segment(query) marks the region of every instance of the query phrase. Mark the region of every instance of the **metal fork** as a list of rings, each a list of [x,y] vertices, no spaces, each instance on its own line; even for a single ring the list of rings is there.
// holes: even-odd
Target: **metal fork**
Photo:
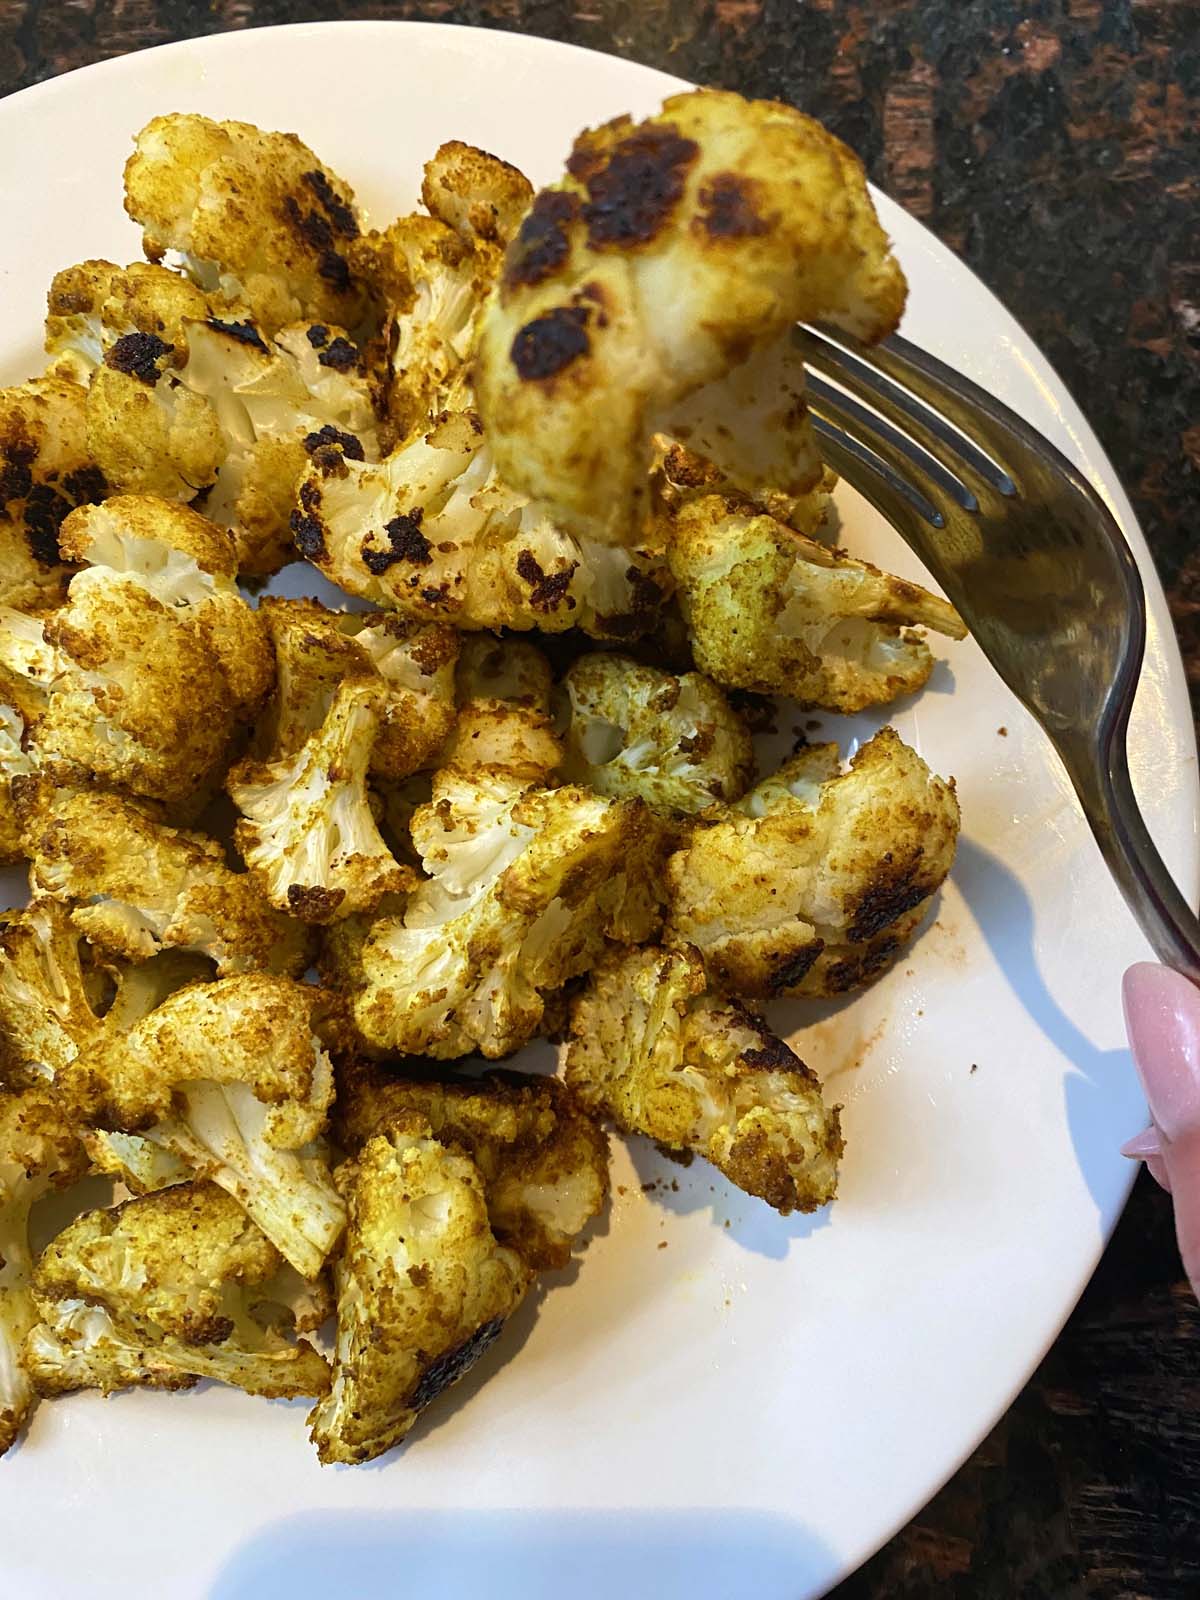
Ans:
[[[1128,721],[1143,659],[1146,624],[1144,590],[1131,552],[1112,514],[1075,466],[1019,417],[972,382],[898,336],[870,349],[842,334],[802,328],[795,334],[809,375],[810,409],[829,463],[871,501],[918,555],[960,614],[998,674],[1041,724],[1066,769],[1109,870],[1160,960],[1200,984],[1200,923],[1172,880],[1145,826],[1130,783],[1126,743]]]

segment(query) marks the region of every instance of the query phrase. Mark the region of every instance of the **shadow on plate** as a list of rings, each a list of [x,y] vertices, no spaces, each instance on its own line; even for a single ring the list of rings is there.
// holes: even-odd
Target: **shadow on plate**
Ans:
[[[740,1191],[707,1162],[698,1157],[686,1167],[660,1151],[651,1141],[636,1135],[625,1140],[645,1196],[651,1203],[674,1215],[684,1216],[708,1210],[714,1227],[723,1228],[740,1247],[770,1259],[785,1260],[794,1241],[805,1239],[831,1222],[831,1205],[811,1214],[794,1213],[784,1218],[761,1201]]]
[[[606,1511],[444,1510],[399,1509],[387,1512],[303,1512],[266,1527],[232,1555],[209,1590],[209,1600],[325,1600],[328,1596],[377,1597],[381,1600],[459,1600],[471,1594],[497,1600],[600,1600],[653,1595],[655,1600],[722,1600],[752,1594],[756,1600],[799,1600],[818,1593],[838,1569],[835,1554],[798,1522],[765,1512],[717,1508],[691,1511],[620,1509]]]
[[[960,840],[953,876],[997,962],[1018,999],[1046,1037],[1077,1069],[1064,1080],[1068,1123],[1080,1170],[1099,1208],[1112,1202],[1112,1157],[1111,1100],[1113,1089],[1127,1085],[1134,1071],[1128,1049],[1098,1049],[1058,1005],[1037,966],[1033,907],[1021,883],[1001,860],[970,839]],[[1120,975],[1114,972],[1111,979],[1116,985]]]

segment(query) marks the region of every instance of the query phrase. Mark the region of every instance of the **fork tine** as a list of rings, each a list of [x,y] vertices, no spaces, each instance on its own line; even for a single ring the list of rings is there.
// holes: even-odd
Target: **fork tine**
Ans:
[[[839,475],[855,485],[907,540],[909,523],[913,516],[937,530],[945,526],[945,517],[906,476],[897,476],[870,446],[828,418],[819,402],[809,406],[814,428],[823,443],[822,454]],[[868,470],[865,476],[858,470],[862,466]]]
[[[823,409],[837,408],[843,418],[842,425],[847,432],[876,449],[885,443],[895,456],[907,458],[910,487],[918,493],[917,485],[938,490],[967,512],[979,512],[979,502],[966,484],[921,442],[913,438],[912,434],[810,370],[807,387],[811,409],[813,400]],[[914,471],[917,475],[916,483],[911,482]],[[846,418],[856,426],[847,426]]]
[[[923,476],[917,466],[917,446],[815,376],[809,388],[809,407],[816,429],[826,444],[829,462],[863,493],[900,532],[941,579],[940,561],[934,566],[931,556],[955,541],[955,530],[974,523],[974,517],[965,513],[959,498],[943,489],[940,475]]]
[[[876,349],[872,349],[869,357],[860,355],[821,332],[806,328],[797,331],[796,343],[810,371],[820,373],[874,414],[867,423],[878,427],[877,418],[921,446],[923,452],[963,485],[963,495],[954,494],[965,510],[979,510],[971,488],[972,477],[982,493],[988,490],[1009,497],[1017,492],[1009,471],[976,443],[974,439],[938,411],[926,395],[900,383],[875,363]],[[918,467],[929,470],[924,461],[918,459]]]

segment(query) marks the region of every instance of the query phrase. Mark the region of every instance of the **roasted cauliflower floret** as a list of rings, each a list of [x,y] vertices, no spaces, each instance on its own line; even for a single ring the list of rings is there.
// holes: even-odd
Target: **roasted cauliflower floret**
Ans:
[[[651,455],[655,463],[662,449],[685,453],[710,476],[723,492],[733,493],[801,531],[812,532],[807,523],[836,479],[820,459],[818,441],[811,423],[806,396],[806,371],[800,351],[790,335],[756,350],[718,382],[705,385],[671,407],[664,432],[653,437]]]
[[[396,782],[431,764],[455,725],[455,664],[459,650],[459,635],[444,625],[420,625],[388,613],[335,613],[314,600],[265,597],[258,609],[274,646],[278,672],[278,692],[263,726],[265,752],[275,759],[292,755],[325,723],[338,685],[347,678],[382,681],[388,689],[370,759],[372,774]]]
[[[122,1037],[105,1039],[67,1064],[56,1081],[64,1102],[86,1126],[120,1132],[139,1132],[186,1163],[196,1177],[210,1178],[231,1194],[302,1276],[316,1277],[339,1236],[346,1216],[319,1145],[333,1097],[332,1067],[312,1028],[320,996],[315,988],[264,974],[253,974],[189,987],[172,995]]]
[[[216,414],[203,398],[182,383],[175,369],[176,347],[153,334],[132,333],[121,337],[111,346],[90,379],[86,404],[88,444],[112,487],[124,492],[157,495],[169,500],[189,501],[214,483],[225,453],[225,442]]]
[[[400,217],[381,233],[372,233],[359,240],[351,255],[355,269],[380,289],[390,309],[385,331],[388,352],[386,393],[387,414],[396,439],[404,440],[415,430],[423,431],[451,397],[471,349],[475,318],[490,281],[469,241],[434,217],[417,214]]]
[[[26,1087],[53,1081],[63,1066],[105,1030],[100,1004],[103,976],[90,960],[85,941],[72,922],[68,908],[49,898],[36,898],[26,909],[9,911],[0,918],[0,1080],[11,1086]]]
[[[754,762],[751,735],[715,684],[697,672],[675,677],[616,654],[594,653],[576,660],[564,676],[563,687],[569,719],[565,741],[564,776],[609,796],[641,798],[662,810],[695,813],[715,803],[739,800],[753,778]]]
[[[387,352],[387,409],[393,433],[399,441],[424,430],[454,395],[472,345],[475,317],[499,267],[500,257],[532,195],[531,186],[515,168],[480,150],[454,140],[442,146],[426,166],[421,196],[431,215],[404,215],[381,232],[369,233],[351,247],[351,261],[388,309],[383,338]]]
[[[200,957],[169,951],[137,967],[100,965],[72,922],[67,907],[40,897],[24,910],[7,913],[0,928],[0,1082],[19,1089],[54,1083],[63,1068],[83,1050],[107,1037],[119,1037],[176,989],[211,976],[211,966]],[[95,1170],[120,1177],[140,1193],[186,1179],[190,1172],[174,1156],[136,1135],[79,1129],[80,1140]]]
[[[178,950],[166,950],[135,966],[109,965],[104,974],[114,988],[111,1001],[103,1015],[102,1030],[91,1038],[120,1038],[171,995],[193,983],[210,981],[212,974],[211,963],[202,956]],[[146,1194],[189,1180],[192,1170],[179,1156],[140,1134],[81,1127],[80,1140],[89,1157],[92,1171],[119,1179],[132,1194]]]
[[[35,770],[35,755],[26,745],[26,723],[20,712],[13,706],[0,703],[0,865],[13,864],[23,856],[22,831],[12,788],[14,778],[29,776]],[[0,669],[0,693],[4,692],[2,667]]]
[[[539,647],[527,639],[497,638],[482,633],[463,637],[456,669],[456,695],[461,708],[473,703],[492,705],[498,702],[532,708],[544,714],[549,714],[555,674],[549,659]]]
[[[727,511],[746,514],[765,513],[797,533],[830,547],[829,531],[835,519],[833,495],[839,481],[836,473],[826,465],[814,485],[801,494],[788,494],[763,481],[747,492],[738,491],[713,462],[687,447],[660,434],[655,439],[651,517],[654,536],[665,549],[669,546],[673,518],[685,504],[712,496],[725,498]]]
[[[659,115],[639,124],[621,117],[576,139],[562,183],[538,194],[505,259],[499,285],[481,320],[477,377],[482,411],[502,477],[582,534],[619,543],[632,542],[654,431],[673,432],[673,416],[684,401],[687,425],[708,424],[698,445],[744,490],[767,477],[779,489],[801,492],[820,478],[820,462],[803,414],[800,363],[777,347],[798,321],[828,321],[868,340],[893,332],[904,306],[905,284],[874,211],[859,160],[819,124],[789,107],[711,89],[669,97]]]
[[[91,380],[87,401],[88,443],[112,484],[123,490],[188,502],[203,492],[205,514],[232,533],[240,571],[259,575],[273,572],[293,556],[290,522],[298,481],[311,455],[333,440],[353,459],[377,459],[378,449],[374,408],[359,349],[337,328],[322,324],[288,326],[267,342],[250,321],[185,321],[173,344],[142,334],[122,336],[108,351]]]
[[[298,484],[310,458],[332,441],[351,459],[373,461],[378,457],[377,421],[360,351],[339,328],[323,324],[297,325],[280,330],[266,346],[249,325],[211,323],[191,331],[191,356],[178,381],[210,404],[220,424],[223,447],[215,482],[205,501],[206,514],[232,531],[241,572],[268,574],[295,557],[290,525]]]
[[[413,872],[396,861],[379,832],[367,788],[367,775],[375,742],[386,714],[389,693],[382,679],[346,679],[336,687],[325,721],[293,754],[268,762],[243,761],[230,775],[227,790],[242,814],[234,838],[247,866],[271,904],[307,922],[321,924],[373,910],[385,895],[404,891],[416,882]]]
[[[19,796],[34,890],[70,904],[72,925],[100,948],[131,963],[145,962],[162,950],[188,951],[213,961],[221,977],[262,970],[295,977],[306,969],[312,949],[308,931],[268,905],[250,875],[231,871],[219,843],[203,834],[167,827],[142,806],[115,795],[34,785],[22,789]]]
[[[431,1137],[428,1123],[416,1118],[366,1142],[355,1160],[338,1168],[337,1179],[350,1211],[346,1242],[333,1270],[337,1302],[337,1332],[331,1389],[310,1414],[311,1435],[322,1462],[360,1463],[382,1454],[405,1438],[421,1410],[467,1370],[493,1342],[525,1293],[531,1274],[519,1254],[498,1244],[490,1227],[483,1178],[472,1160]]]
[[[802,704],[849,714],[920,689],[931,673],[934,660],[923,637],[906,626],[919,623],[957,640],[966,634],[955,608],[918,585],[884,573],[722,496],[707,496],[680,506],[671,518],[668,557],[698,665],[722,685],[790,696]]]
[[[79,1216],[42,1252],[33,1277],[38,1318],[25,1343],[26,1364],[37,1391],[46,1396],[92,1387],[108,1393],[131,1385],[183,1390],[208,1377],[272,1399],[323,1395],[330,1384],[328,1364],[307,1340],[289,1336],[300,1324],[312,1325],[300,1307],[302,1284],[264,1234],[229,1195],[211,1182],[188,1183]]]
[[[354,461],[334,446],[315,455],[299,490],[299,506],[293,524],[298,550],[334,582],[352,594],[419,619],[446,620],[463,629],[540,629],[551,633],[577,627],[595,637],[625,638],[650,629],[672,584],[661,552],[649,544],[617,549],[569,534],[549,516],[546,507],[512,491],[498,476],[489,443],[472,409],[443,412],[429,432],[412,438],[377,463]]]
[[[37,1318],[31,1288],[32,1260],[27,1232],[33,1203],[52,1190],[68,1187],[85,1173],[86,1157],[60,1104],[42,1087],[14,1091],[0,1086],[0,1456],[14,1443],[33,1402],[33,1387],[22,1353],[26,1336]]]
[[[117,341],[132,335],[141,335],[141,343],[128,346],[146,353],[154,340],[170,347],[173,365],[182,366],[187,356],[186,324],[209,317],[207,297],[187,278],[156,263],[136,262],[124,268],[102,259],[90,259],[56,273],[47,297],[45,347],[52,360],[51,371],[86,385]]]
[[[42,762],[82,779],[90,775],[106,785],[173,804],[186,801],[216,778],[238,726],[259,704],[273,676],[273,662],[259,622],[235,591],[228,537],[194,513],[161,501],[119,496],[97,507],[80,507],[62,524],[62,547],[87,565],[71,579],[66,605],[41,619],[0,609],[0,666],[8,697],[35,727],[34,742]]]
[[[727,1001],[709,992],[703,964],[695,950],[646,948],[612,956],[593,973],[587,988],[573,1001],[565,1077],[588,1108],[611,1119],[623,1132],[644,1134],[670,1149],[693,1152],[707,1158],[739,1188],[762,1199],[781,1213],[816,1210],[834,1197],[842,1148],[838,1110],[825,1108],[818,1079],[765,1024],[736,1001]]]
[[[35,743],[40,756],[64,772],[169,803],[182,803],[211,781],[221,768],[235,729],[236,705],[209,643],[137,581],[91,568],[73,578],[67,604],[43,622],[43,635],[55,654],[55,669],[44,710],[36,724]]]
[[[532,200],[533,187],[519,169],[489,153],[456,139],[442,144],[424,168],[421,198],[428,211],[480,251],[489,245],[500,250],[512,240]]]
[[[606,1137],[560,1080],[534,1074],[492,1072],[470,1081],[402,1076],[369,1062],[354,1059],[338,1065],[334,1131],[339,1144],[353,1154],[372,1138],[419,1116],[439,1142],[471,1157],[483,1177],[491,1229],[501,1243],[517,1251],[531,1269],[561,1268],[570,1260],[572,1245],[589,1220],[603,1209],[608,1197],[608,1154]]]
[[[842,773],[836,744],[808,747],[744,798],[725,820],[695,833],[686,848],[672,856],[666,869],[670,904],[666,937],[698,947],[711,979],[725,991],[739,996],[834,995],[867,983],[888,967],[919,924],[952,865],[959,827],[959,810],[952,783],[939,779],[893,729],[885,728],[859,750]]]
[[[137,136],[125,170],[125,209],[143,229],[146,256],[158,261],[168,249],[180,252],[187,272],[204,291],[250,313],[269,332],[299,320],[323,320],[354,328],[368,311],[364,291],[350,270],[347,250],[359,232],[352,191],[294,135],[264,131],[242,122],[215,122],[196,114],[173,114],[153,118]]]
[[[0,604],[30,611],[61,603],[71,573],[59,550],[58,533],[64,518],[75,506],[104,498],[109,487],[89,452],[86,433],[86,390],[75,382],[49,375],[0,391]]]
[[[241,720],[255,715],[274,682],[275,670],[271,645],[258,615],[245,601],[236,586],[237,559],[229,534],[190,508],[150,496],[120,495],[73,513],[63,527],[62,546],[72,560],[137,582],[178,620],[189,624],[212,651]]]
[[[460,773],[499,768],[528,783],[544,781],[562,765],[563,747],[554,731],[551,711],[552,669],[542,652],[526,640],[498,640],[484,633],[464,637],[456,673],[456,691],[459,707],[456,724],[445,754],[445,762]]]
[[[476,1051],[491,1059],[506,1055],[536,1035],[548,994],[593,964],[610,939],[635,943],[652,935],[659,918],[659,872],[665,832],[643,802],[610,800],[577,787],[543,790],[518,768],[446,769],[435,775],[431,802],[415,811],[410,832],[429,878],[412,892],[401,915],[384,915],[369,925],[360,941],[343,943],[326,952],[338,985],[350,991],[353,1022],[370,1049],[452,1058]]]
[[[44,632],[44,620],[48,613],[28,614],[0,604],[0,688],[4,701],[16,711],[23,726],[19,736],[15,723],[7,724],[13,740],[20,737],[29,770],[37,770],[37,754],[32,745],[31,733],[45,710],[51,688],[60,669],[59,655],[47,641]],[[10,749],[10,788],[23,769]]]

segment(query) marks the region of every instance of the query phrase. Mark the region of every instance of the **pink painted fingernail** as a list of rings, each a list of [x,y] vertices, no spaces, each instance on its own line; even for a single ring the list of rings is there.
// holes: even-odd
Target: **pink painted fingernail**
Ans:
[[[1161,1150],[1161,1143],[1157,1128],[1152,1125],[1127,1140],[1120,1148],[1120,1154],[1131,1159],[1144,1160],[1158,1156]]]
[[[1176,1234],[1184,1267],[1196,1292],[1200,1295],[1200,990],[1180,975],[1159,965],[1137,964],[1125,974],[1123,991],[1126,1025],[1134,1060],[1151,1112],[1157,1151],[1146,1155],[1149,1171],[1172,1194]],[[1133,1144],[1149,1142],[1144,1133]]]
[[[1162,1153],[1162,1139],[1154,1124],[1126,1141],[1120,1148],[1121,1155],[1134,1160],[1144,1161],[1150,1174],[1161,1187],[1171,1193],[1172,1188],[1170,1179]]]
[[[1183,976],[1157,964],[1141,963],[1130,968],[1124,977],[1123,996],[1126,1025],[1134,1060],[1156,1129],[1170,1142],[1200,1129],[1200,991]]]

